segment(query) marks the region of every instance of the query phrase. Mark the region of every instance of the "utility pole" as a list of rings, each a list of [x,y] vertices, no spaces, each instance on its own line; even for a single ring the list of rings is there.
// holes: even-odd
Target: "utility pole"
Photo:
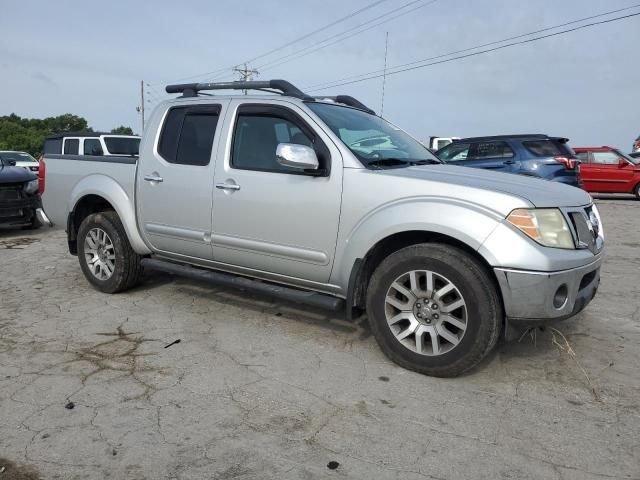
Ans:
[[[233,71],[239,74],[241,81],[247,81],[252,80],[254,75],[259,75],[259,72],[257,70],[248,68],[245,62],[242,69],[238,66],[233,69]],[[244,90],[244,95],[247,95],[247,90]]]
[[[144,82],[145,81],[141,80],[140,85],[140,105],[135,110],[141,114],[141,129],[142,127],[141,136],[144,132],[145,116],[144,108],[145,110],[144,89]]]
[[[389,34],[390,33],[386,32],[385,43],[384,67],[383,74],[383,79],[381,97],[381,104],[380,115],[382,118],[384,106],[384,100],[386,80],[387,63],[388,47],[388,40]]]

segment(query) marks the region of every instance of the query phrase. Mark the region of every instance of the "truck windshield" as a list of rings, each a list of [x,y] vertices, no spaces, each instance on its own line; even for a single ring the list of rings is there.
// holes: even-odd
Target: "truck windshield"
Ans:
[[[381,118],[357,109],[334,104],[315,102],[310,102],[306,105],[323,120],[323,121],[367,168],[376,168],[389,167],[394,168],[419,164],[441,163],[427,148],[402,130]]]
[[[114,155],[125,155],[138,156],[139,150],[140,138],[132,137],[121,137],[105,136],[104,139],[109,154]]]

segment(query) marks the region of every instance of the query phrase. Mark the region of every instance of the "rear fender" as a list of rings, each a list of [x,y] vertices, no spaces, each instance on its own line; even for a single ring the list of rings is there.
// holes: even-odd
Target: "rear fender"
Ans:
[[[80,182],[78,182],[72,190],[67,210],[70,212],[74,211],[75,207],[81,199],[88,195],[95,195],[103,198],[112,205],[118,215],[124,227],[130,243],[135,252],[143,256],[152,252],[144,242],[138,232],[135,214],[134,201],[121,186],[121,185],[112,178],[108,176],[99,174],[93,174],[83,178]],[[134,188],[132,183],[131,188]]]

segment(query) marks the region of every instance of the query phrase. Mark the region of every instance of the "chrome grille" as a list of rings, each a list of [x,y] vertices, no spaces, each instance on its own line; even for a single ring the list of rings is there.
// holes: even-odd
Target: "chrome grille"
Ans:
[[[588,249],[595,254],[599,250],[598,239],[600,226],[594,213],[593,215],[591,206],[582,210],[570,212],[569,216],[573,224],[576,235],[576,243],[578,248],[584,249]]]

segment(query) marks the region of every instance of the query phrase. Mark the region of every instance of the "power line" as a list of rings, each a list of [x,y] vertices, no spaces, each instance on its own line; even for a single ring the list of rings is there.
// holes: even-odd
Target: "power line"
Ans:
[[[246,63],[250,63],[262,58],[308,38],[327,29],[345,21],[388,0],[377,0],[370,4],[326,25],[293,40],[269,51],[265,53],[252,58],[246,61]]]
[[[590,16],[549,27],[495,41],[474,46],[434,56],[416,61],[403,64],[390,68],[395,69],[423,63],[428,61],[459,54],[502,43],[533,35],[547,31],[557,29],[562,27],[613,14],[639,7],[640,3],[635,5]],[[324,82],[303,88],[303,90],[314,91],[325,87],[329,87],[336,83],[368,76],[374,74],[383,73],[382,69],[350,76],[328,82]]]
[[[313,31],[262,54],[240,63],[251,63],[258,59],[263,58],[276,52],[308,38],[322,31],[332,27],[347,20],[388,0],[377,0],[345,16],[331,22]],[[240,65],[241,64],[236,64],[224,68],[180,78],[171,81],[159,82],[153,85],[164,83],[173,83],[212,75],[216,75],[219,77],[223,72],[227,72]]]
[[[400,13],[390,18],[384,18],[390,15],[411,6],[424,1],[425,0],[413,0],[380,16],[376,17],[344,31],[333,35],[321,41],[317,44],[300,49],[294,52],[257,67],[263,70],[274,68],[288,62],[308,55],[317,51],[333,45],[365,32],[371,29],[434,3],[439,0],[433,0]],[[366,27],[351,33],[349,33],[361,27]],[[368,25],[382,19],[382,21]]]
[[[640,12],[591,23],[565,30],[516,42],[510,43],[496,47],[438,61],[404,68],[404,65],[394,67],[394,71],[385,73],[387,76],[444,63],[488,53],[513,46],[520,45],[556,36],[599,25],[634,17],[640,15]],[[375,75],[370,75],[360,79],[339,83],[332,83],[330,86],[318,88],[310,91],[317,91],[361,82],[382,77],[385,74],[379,74]],[[406,65],[413,65],[424,62],[430,59],[423,59]],[[372,74],[380,71],[370,72]]]

